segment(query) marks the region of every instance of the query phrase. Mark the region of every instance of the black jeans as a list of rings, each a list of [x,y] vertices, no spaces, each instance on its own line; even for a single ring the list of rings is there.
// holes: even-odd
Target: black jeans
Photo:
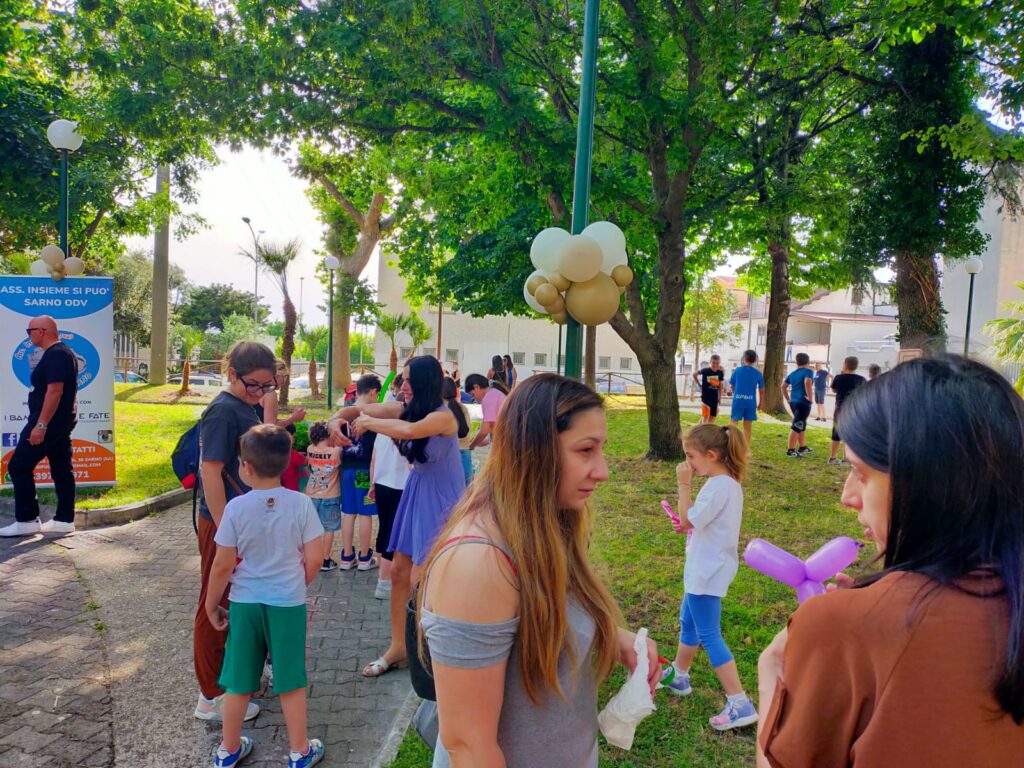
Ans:
[[[23,429],[8,468],[15,495],[15,513],[17,522],[29,522],[38,518],[39,512],[34,475],[37,464],[44,458],[48,459],[57,499],[56,521],[74,523],[75,482],[72,465],[71,427],[60,430],[48,429],[43,442],[38,445],[31,445],[29,438],[35,422],[30,420],[30,424]]]

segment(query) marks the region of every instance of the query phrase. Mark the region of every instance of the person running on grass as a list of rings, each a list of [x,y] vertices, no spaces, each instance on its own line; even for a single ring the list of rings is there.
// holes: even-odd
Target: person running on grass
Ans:
[[[752,449],[751,442],[753,422],[757,420],[757,414],[763,400],[765,387],[763,375],[756,367],[758,356],[754,350],[747,350],[743,353],[742,364],[733,370],[729,382],[732,393],[731,422],[735,427],[742,421],[749,456]]]
[[[710,366],[701,369],[693,375],[694,382],[700,386],[702,407],[701,423],[715,423],[718,414],[721,394],[725,379],[725,373],[721,366],[721,359],[719,355],[715,354],[710,357]]]
[[[800,457],[813,450],[806,446],[805,432],[811,408],[814,375],[810,367],[810,358],[805,352],[796,354],[797,368],[788,375],[781,387],[783,397],[788,402],[793,417],[787,453],[787,457]]]
[[[840,465],[844,462],[838,457],[838,453],[842,439],[839,432],[839,422],[841,407],[850,394],[866,381],[863,376],[856,373],[859,363],[858,357],[851,356],[844,359],[842,372],[833,379],[832,388],[836,395],[836,403],[833,418],[832,439],[829,458],[827,463],[831,465]]]

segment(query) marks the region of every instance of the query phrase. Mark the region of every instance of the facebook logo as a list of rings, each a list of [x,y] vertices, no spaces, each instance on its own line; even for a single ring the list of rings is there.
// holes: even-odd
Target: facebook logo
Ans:
[[[19,433],[2,433],[2,448],[13,448],[17,445],[19,437]]]

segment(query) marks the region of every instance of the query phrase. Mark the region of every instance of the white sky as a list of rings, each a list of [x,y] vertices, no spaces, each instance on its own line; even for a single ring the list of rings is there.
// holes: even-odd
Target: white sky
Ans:
[[[197,204],[187,209],[203,216],[209,225],[184,241],[170,240],[170,262],[182,267],[193,284],[227,283],[252,293],[255,267],[238,251],[242,247],[252,248],[252,237],[241,217],[248,216],[255,231],[265,230],[261,238],[282,242],[297,236],[301,242],[301,253],[289,272],[289,292],[308,325],[326,324],[326,315],[319,307],[326,305],[326,292],[314,275],[318,258],[314,252],[322,247],[322,226],[305,194],[307,182],[292,176],[282,158],[270,152],[247,148],[239,153],[222,146],[217,152],[221,163],[203,173],[197,182]],[[259,296],[270,307],[273,319],[282,319],[281,293],[268,276],[261,272],[258,283]],[[363,274],[376,285],[378,263],[376,253]],[[153,243],[150,238],[130,238],[129,245],[151,252]]]

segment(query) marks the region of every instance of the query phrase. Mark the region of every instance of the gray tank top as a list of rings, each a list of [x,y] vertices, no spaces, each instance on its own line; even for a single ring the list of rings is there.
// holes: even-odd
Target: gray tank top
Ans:
[[[508,768],[537,768],[541,766],[564,766],[568,768],[596,768],[598,764],[597,686],[591,662],[591,653],[596,630],[595,622],[573,597],[569,597],[566,605],[570,639],[574,647],[577,666],[575,675],[567,654],[563,653],[558,665],[558,680],[565,696],[564,700],[551,690],[541,693],[538,703],[531,702],[523,687],[517,645],[519,617],[500,623],[478,624],[458,621],[437,615],[423,607],[421,625],[428,643],[432,660],[451,667],[467,669],[487,668],[507,659],[503,705],[498,728],[498,740]],[[433,768],[450,768],[450,761],[439,737],[434,756]],[[503,547],[483,539],[465,539],[453,542],[443,549],[465,543],[489,544],[507,552]]]

